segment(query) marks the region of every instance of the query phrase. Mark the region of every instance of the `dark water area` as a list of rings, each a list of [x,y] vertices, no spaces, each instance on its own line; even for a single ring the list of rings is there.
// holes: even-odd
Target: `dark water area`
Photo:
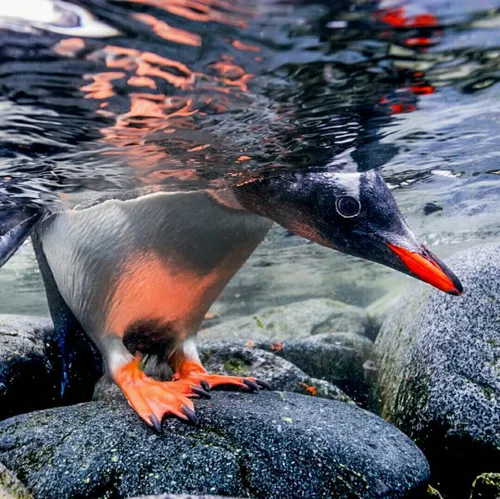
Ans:
[[[444,257],[462,248],[498,238],[500,108],[500,3],[493,1],[333,1],[329,2],[255,1],[250,2],[145,0],[58,2],[26,0],[0,5],[0,206],[35,203],[55,211],[86,200],[130,190],[186,190],[223,187],[259,175],[271,175],[287,169],[380,169],[415,233]],[[407,284],[407,278],[373,264],[335,254],[276,228],[234,279],[215,308],[227,317],[271,303],[282,303],[310,297],[333,296],[364,306]],[[2,269],[0,294],[1,312],[46,313],[45,300],[29,243]]]

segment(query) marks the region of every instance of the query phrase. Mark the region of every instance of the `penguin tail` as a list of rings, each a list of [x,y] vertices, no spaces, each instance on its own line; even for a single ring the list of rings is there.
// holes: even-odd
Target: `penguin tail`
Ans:
[[[0,207],[0,268],[4,265],[36,228],[38,224],[42,219],[45,213],[44,209],[35,205],[14,205],[10,204],[4,208]]]

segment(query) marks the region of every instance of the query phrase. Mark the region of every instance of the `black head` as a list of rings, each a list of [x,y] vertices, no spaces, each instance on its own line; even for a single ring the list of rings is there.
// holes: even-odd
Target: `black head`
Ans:
[[[423,280],[450,294],[461,294],[462,286],[454,274],[418,241],[404,220],[388,187],[375,170],[364,172],[287,173],[246,183],[235,188],[235,194],[241,204],[248,210],[271,219],[293,232],[321,244],[351,255],[378,262]]]

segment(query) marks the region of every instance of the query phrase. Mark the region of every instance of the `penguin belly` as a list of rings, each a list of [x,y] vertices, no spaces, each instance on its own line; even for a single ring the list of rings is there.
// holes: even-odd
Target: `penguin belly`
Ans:
[[[130,403],[149,424],[158,427],[164,414],[171,413],[186,419],[195,417],[192,402],[187,398],[203,392],[210,387],[228,383],[246,387],[255,386],[255,381],[208,375],[202,367],[196,352],[194,336],[206,312],[229,281],[263,239],[272,224],[269,220],[241,209],[228,208],[204,190],[185,193],[154,193],[127,200],[112,199],[87,208],[69,210],[52,216],[39,227],[37,239],[60,295],[75,318],[101,351],[111,376],[122,389]],[[179,379],[173,382],[159,382],[145,376],[139,368],[136,350],[156,354],[168,360]]]

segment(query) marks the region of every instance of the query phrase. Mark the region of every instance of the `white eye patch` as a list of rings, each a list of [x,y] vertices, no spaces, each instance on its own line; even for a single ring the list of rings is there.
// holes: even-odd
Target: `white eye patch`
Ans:
[[[325,176],[332,184],[336,189],[341,190],[344,195],[353,197],[359,201],[360,197],[360,193],[361,177],[362,173],[357,172],[353,173],[326,173]]]

